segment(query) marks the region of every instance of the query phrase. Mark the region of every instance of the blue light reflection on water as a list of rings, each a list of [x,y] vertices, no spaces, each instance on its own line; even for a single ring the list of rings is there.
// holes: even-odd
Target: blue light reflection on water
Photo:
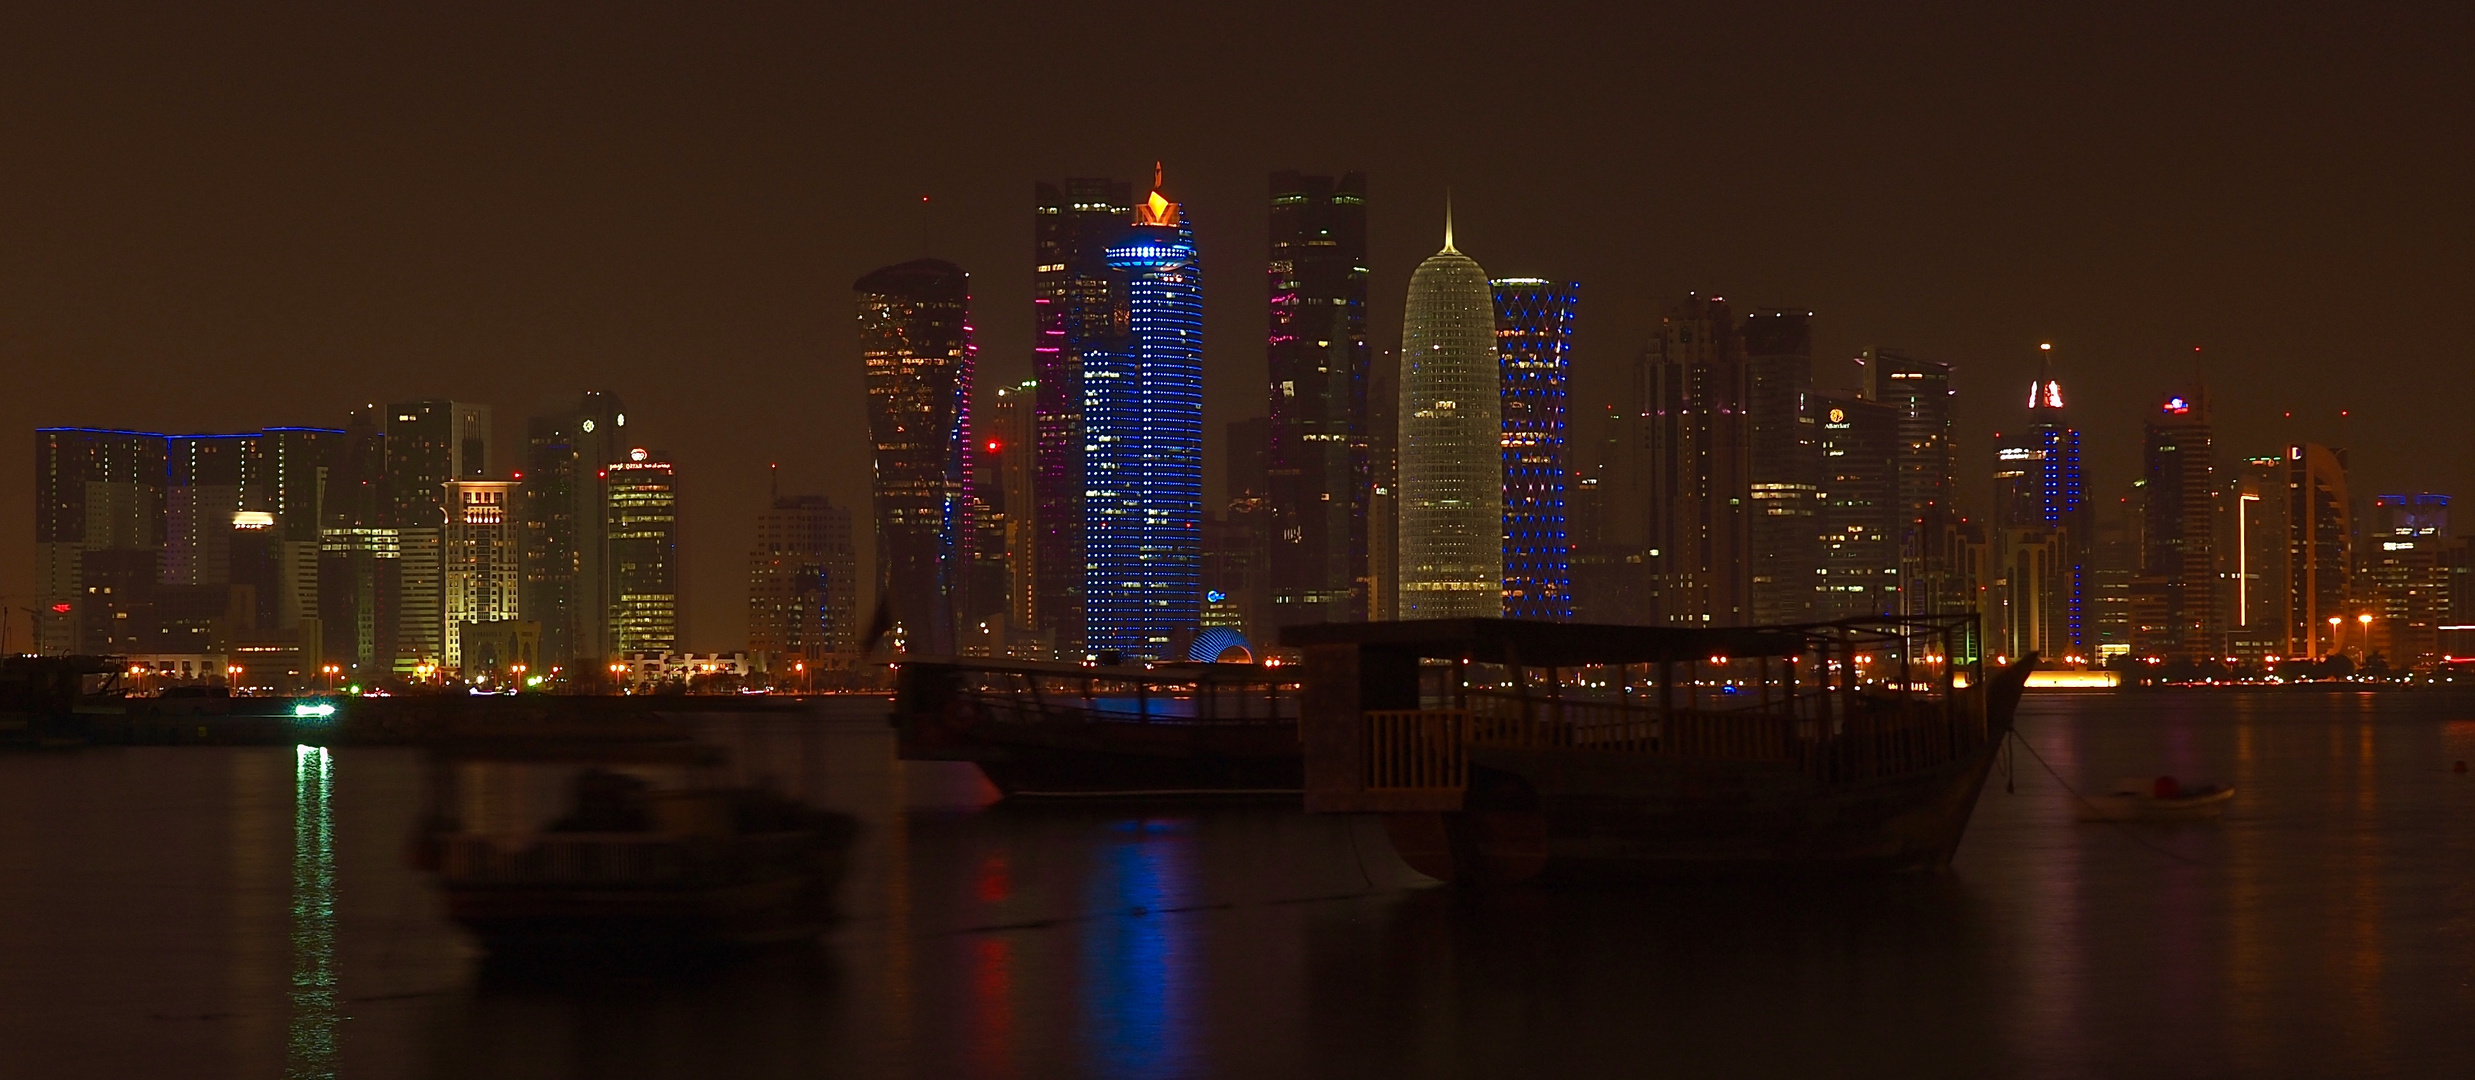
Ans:
[[[340,1015],[335,955],[336,921],[332,799],[334,774],[331,751],[322,747],[296,746],[291,941],[293,958],[286,1076],[296,1078],[331,1078],[337,1075],[337,1046]]]
[[[1193,890],[1195,872],[1191,822],[1177,819],[1135,819],[1116,823],[1093,868],[1087,896],[1094,907],[1124,912],[1128,916],[1089,921],[1081,945],[1084,969],[1082,1044],[1085,1076],[1148,1077],[1176,1073],[1195,1053],[1190,997],[1185,984],[1192,946],[1174,920],[1160,916],[1162,908],[1176,906]]]

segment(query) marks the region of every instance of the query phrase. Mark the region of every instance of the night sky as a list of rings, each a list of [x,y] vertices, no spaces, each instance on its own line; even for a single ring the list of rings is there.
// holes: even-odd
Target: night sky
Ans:
[[[691,567],[689,648],[743,648],[744,555],[773,460],[788,492],[820,490],[866,515],[867,457],[849,283],[872,267],[933,253],[972,270],[984,386],[1029,375],[1032,181],[1075,174],[1144,178],[1156,157],[1196,223],[1207,288],[1209,482],[1218,489],[1221,423],[1262,412],[1265,174],[1277,168],[1370,173],[1376,345],[1395,343],[1408,272],[1439,245],[1445,187],[1453,190],[1459,246],[1493,274],[1568,277],[1584,283],[1576,411],[1612,401],[1657,314],[1688,289],[1814,311],[1823,384],[1854,382],[1854,353],[1877,342],[1957,364],[1965,498],[1986,502],[1993,430],[2019,421],[2038,341],[2053,341],[2101,495],[2118,494],[2136,472],[2141,409],[2198,365],[2216,396],[2221,462],[2305,436],[2352,447],[2359,487],[2472,495],[2468,298],[2474,296],[2475,84],[2464,8],[2426,17],[2357,5],[2307,18],[2163,5],[1962,5],[1912,14],[1761,6],[1350,5],[806,5],[769,12],[730,5],[294,5],[143,6],[95,3],[0,8],[0,428],[17,463],[0,471],[0,589],[21,605],[31,586],[31,428],[58,423],[211,431],[341,422],[354,404],[436,396],[492,403],[509,469],[529,411],[589,387],[621,393],[634,430],[681,462]]]

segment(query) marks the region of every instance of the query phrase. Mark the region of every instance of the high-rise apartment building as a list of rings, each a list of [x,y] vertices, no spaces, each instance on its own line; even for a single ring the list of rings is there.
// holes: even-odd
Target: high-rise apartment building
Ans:
[[[1812,410],[1817,415],[1818,480],[1822,493],[1818,519],[1820,545],[1815,618],[1831,619],[1895,613],[1899,610],[1899,541],[1906,527],[1896,489],[1900,410],[1888,403],[1857,397],[1816,396]]]
[[[1501,375],[1492,289],[1481,266],[1456,248],[1448,211],[1442,249],[1416,267],[1407,293],[1400,374],[1398,466],[1399,486],[1399,619],[1500,617],[1503,607]]]
[[[257,441],[255,453],[246,459],[243,496],[244,511],[267,514],[273,538],[258,537],[252,542],[269,546],[276,561],[277,593],[272,603],[275,622],[260,628],[298,632],[304,619],[316,620],[320,608],[317,589],[325,514],[324,503],[331,467],[347,434],[343,430],[300,427],[265,428]]]
[[[1580,284],[1535,278],[1500,278],[1492,281],[1501,388],[1503,495],[1504,615],[1515,618],[1568,621],[1575,617],[1571,561],[1573,542],[1567,518],[1567,403]]]
[[[758,517],[749,566],[749,650],[764,657],[775,672],[791,671],[794,664],[805,664],[812,671],[830,654],[856,652],[859,611],[851,513],[819,495],[778,496]]]
[[[1814,410],[1811,311],[1768,310],[1746,315],[1739,332],[1745,349],[1748,492],[1749,579],[1751,622],[1768,625],[1804,622],[1814,618],[1822,574],[1822,495],[1819,438]]]
[[[2346,621],[2361,613],[2353,603],[2354,533],[2345,451],[2314,443],[2292,444],[2286,450],[2287,548],[2286,657],[2312,659],[2334,655],[2345,646]]]
[[[2449,497],[2437,493],[2383,494],[2374,498],[2360,562],[2369,623],[2362,624],[2366,654],[2379,656],[2395,669],[2428,667],[2439,658],[2439,627],[2451,621]]]
[[[445,485],[454,481],[488,477],[492,464],[491,408],[480,404],[442,400],[422,400],[388,405],[386,422],[391,513],[389,524],[397,530],[401,555],[401,605],[395,670],[403,672],[459,654],[453,641],[459,624],[446,612],[444,533],[451,514],[461,511],[449,503]]]
[[[1267,451],[1271,616],[1279,624],[1361,619],[1369,603],[1367,500],[1371,493],[1368,399],[1372,359],[1366,331],[1368,269],[1365,176],[1353,171],[1337,178],[1280,171],[1271,175],[1268,333],[1269,419]]]
[[[1747,411],[1748,379],[1740,331],[1724,298],[1693,294],[1664,315],[1637,369],[1648,475],[1650,552],[1659,621],[1673,625],[1745,625],[1751,617],[1750,441]]]
[[[87,635],[81,628],[102,621],[102,612],[89,612],[85,579],[87,556],[97,552],[158,552],[162,549],[168,441],[162,434],[93,428],[45,428],[36,430],[34,523],[39,607],[36,613],[36,650],[54,656],[78,651]]]
[[[608,536],[606,560],[609,574],[611,653],[668,652],[678,649],[682,611],[677,477],[674,465],[663,454],[632,447],[623,460],[604,466],[602,480]]]
[[[255,455],[259,434],[181,435],[168,436],[164,546],[159,575],[163,584],[205,586],[229,583],[234,515],[243,509],[242,491],[249,458]]]
[[[1127,349],[1128,297],[1123,273],[1109,266],[1108,251],[1125,239],[1135,214],[1131,182],[1073,177],[1060,185],[1036,183],[1034,224],[1035,388],[1034,505],[1031,518],[1037,535],[1032,559],[1037,625],[1061,651],[1080,652],[1084,629],[1086,455],[1084,366],[1092,357],[1112,357]]]
[[[889,607],[905,649],[914,654],[953,655],[958,649],[957,620],[965,606],[973,450],[970,410],[975,351],[969,323],[969,274],[951,262],[923,259],[880,269],[856,281],[860,353],[867,373],[869,425],[874,445],[878,594]]]
[[[2222,655],[2220,626],[2216,611],[2217,565],[2215,550],[2216,489],[2211,418],[2204,388],[2196,386],[2166,394],[2144,426],[2144,449],[2141,577],[2134,584],[2134,653],[2169,660],[2202,660]]]
[[[608,533],[602,471],[627,456],[627,414],[615,394],[587,390],[575,404],[529,418],[519,503],[522,534],[523,612],[526,620],[540,623],[540,654],[549,664],[598,666],[614,655],[608,621],[611,603],[607,565]]]
[[[1088,355],[1082,369],[1086,446],[1084,524],[1084,644],[1088,651],[1146,658],[1168,657],[1173,641],[1200,625],[1202,489],[1202,283],[1192,225],[1181,206],[1165,197],[1156,171],[1154,188],[1124,240],[1108,250],[1107,262],[1126,282],[1128,329],[1125,349]]]
[[[1893,406],[1898,411],[1892,493],[1901,531],[1898,539],[1900,612],[1907,614],[1936,614],[1971,610],[1976,602],[1966,583],[1964,553],[1953,546],[1960,517],[1956,510],[1956,458],[1952,441],[1951,365],[1943,362],[1919,359],[1899,350],[1877,347],[1864,351],[1865,398]]]
[[[467,658],[462,642],[467,626],[521,620],[521,523],[515,511],[521,485],[516,481],[457,479],[441,485],[445,507],[440,552],[445,635],[443,661],[450,670],[465,667]]]

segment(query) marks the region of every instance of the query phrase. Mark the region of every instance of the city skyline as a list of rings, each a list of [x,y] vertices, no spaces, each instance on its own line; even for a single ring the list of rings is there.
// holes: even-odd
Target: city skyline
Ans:
[[[842,337],[829,296],[866,269],[932,253],[975,270],[988,383],[1030,376],[1023,186],[1033,177],[1138,176],[1157,158],[1174,162],[1203,247],[1233,268],[1206,299],[1207,430],[1261,410],[1264,290],[1246,264],[1269,243],[1263,180],[1280,168],[1369,175],[1369,347],[1395,349],[1407,274],[1434,244],[1421,214],[1452,186],[1465,233],[1487,236],[1492,267],[1584,281],[1594,304],[1575,346],[1574,416],[1612,403],[1666,298],[1704,289],[1741,305],[1813,310],[1818,391],[1849,386],[1860,350],[1878,343],[1957,363],[1962,449],[1987,447],[2048,340],[2072,365],[2093,490],[2112,494],[2138,470],[2137,417],[2155,387],[2141,377],[2202,345],[2227,447],[2265,454],[2294,441],[2348,446],[2365,489],[2469,491],[2475,456],[2442,405],[2469,392],[2449,301],[2470,283],[2451,251],[2464,208],[2406,177],[2448,172],[2469,150],[2444,137],[2453,104],[2405,82],[2416,58],[2342,52],[2299,76],[2278,59],[2355,25],[2258,24],[2231,38],[2200,12],[2159,13],[2135,35],[2091,15],[2029,26],[2014,12],[1949,21],[1882,13],[1628,14],[1586,40],[1443,10],[1406,31],[1373,11],[1338,13],[1332,33],[1364,52],[1329,68],[1282,46],[1272,28],[1162,12],[1157,19],[1268,60],[1298,93],[1344,107],[1276,118],[1223,62],[1180,103],[1196,120],[1170,129],[1067,124],[1011,87],[1097,48],[1096,17],[1036,31],[1009,15],[929,34],[900,20],[676,16],[747,60],[720,76],[617,66],[616,55],[659,55],[668,30],[613,27],[550,94],[511,73],[533,69],[529,32],[474,16],[428,12],[376,43],[340,23],[297,27],[242,15],[163,50],[137,50],[83,13],[53,12],[18,27],[30,53],[67,59],[13,72],[32,91],[0,102],[22,134],[0,272],[0,355],[31,382],[0,409],[4,429],[76,424],[187,431],[339,423],[350,405],[432,398],[493,403],[499,446],[522,445],[521,417],[589,386],[641,403],[670,398],[655,434],[701,482],[692,514],[743,524],[766,502],[765,464],[782,462],[785,487],[863,503],[865,452],[815,439],[816,426],[857,427],[858,377],[825,363]],[[1452,131],[1450,116],[1510,116],[1473,88],[1412,101],[1362,88],[1405,85],[1451,42],[1492,38],[1513,65],[1605,106],[1597,117],[1521,112],[1553,157],[1508,157]],[[1769,32],[1783,75],[1679,66],[1629,81],[1617,41],[1744,38]],[[692,554],[697,633],[734,637],[739,539],[723,535]],[[971,61],[938,93],[883,103],[857,89],[926,55]],[[0,531],[0,594],[33,593],[24,530]],[[851,170],[841,150],[863,118],[907,153]],[[1992,76],[1965,59],[2025,35],[2050,42]],[[1120,101],[1105,64],[1067,65],[1066,86]],[[2342,331],[2290,313],[2329,308],[2390,312]],[[176,85],[221,86],[230,112],[202,112]],[[2229,102],[2221,94],[2275,71],[2276,95]],[[2452,38],[2444,26],[2393,36],[2409,54]],[[0,506],[29,498],[22,470],[0,475]],[[1903,80],[1869,80],[1865,54],[1897,63]],[[2190,138],[2191,116],[2212,116],[2217,135]],[[2257,203],[2220,198],[2236,177]],[[1653,114],[1672,128],[1609,121]]]

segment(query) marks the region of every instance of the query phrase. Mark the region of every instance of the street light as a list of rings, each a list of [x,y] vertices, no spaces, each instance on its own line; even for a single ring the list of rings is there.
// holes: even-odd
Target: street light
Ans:
[[[2332,616],[2328,620],[2332,628],[2332,654],[2342,651],[2342,634],[2343,618],[2339,616]]]

